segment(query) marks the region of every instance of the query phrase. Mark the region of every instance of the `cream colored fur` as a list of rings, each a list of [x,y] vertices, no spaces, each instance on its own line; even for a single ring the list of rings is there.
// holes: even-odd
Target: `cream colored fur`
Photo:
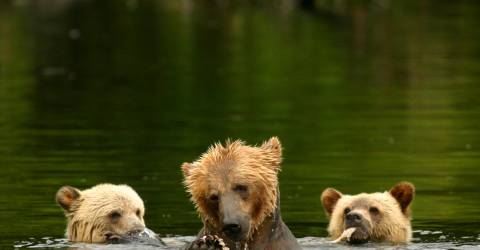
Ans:
[[[146,226],[143,219],[145,208],[142,200],[139,196],[132,188],[126,185],[101,184],[88,189],[81,191],[72,187],[62,187],[57,194],[57,201],[63,208],[68,221],[67,223],[66,236],[70,241],[99,243],[106,242],[109,234],[114,235],[122,235],[132,230],[141,230]],[[122,216],[118,218],[112,218],[112,213],[118,213]]]

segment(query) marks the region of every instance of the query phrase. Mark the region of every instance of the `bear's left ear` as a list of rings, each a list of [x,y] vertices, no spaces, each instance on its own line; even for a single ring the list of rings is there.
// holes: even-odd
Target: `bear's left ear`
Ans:
[[[282,147],[281,143],[278,138],[279,137],[273,136],[275,137],[272,137],[268,140],[264,142],[261,146],[261,148],[268,151],[273,155],[274,159],[273,159],[276,166],[278,169],[280,166],[280,164],[282,160]]]
[[[65,212],[71,212],[72,204],[77,200],[80,198],[80,190],[70,186],[63,186],[57,191],[56,198],[57,203],[63,208]]]
[[[191,168],[193,168],[193,164],[192,163],[184,162],[181,167],[184,177],[185,177],[189,176]]]
[[[404,214],[407,214],[408,210],[408,208],[415,195],[415,186],[412,184],[408,182],[400,182],[390,189],[389,193],[395,198],[400,205],[401,209]]]
[[[330,217],[338,201],[342,196],[342,193],[333,188],[328,188],[323,191],[323,192],[321,196],[321,201],[325,211],[328,217]]]

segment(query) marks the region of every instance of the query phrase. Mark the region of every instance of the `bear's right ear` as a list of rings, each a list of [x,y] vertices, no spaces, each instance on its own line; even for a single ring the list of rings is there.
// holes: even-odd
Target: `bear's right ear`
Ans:
[[[342,193],[333,188],[328,188],[323,191],[323,192],[321,196],[321,201],[325,211],[328,217],[329,216],[330,217],[338,201],[342,196]]]
[[[270,150],[275,153],[280,157],[281,157],[282,153],[282,146],[280,141],[278,137],[274,136],[275,137],[272,137],[266,141],[261,145],[262,148]]]
[[[404,214],[407,214],[409,206],[414,197],[415,193],[415,186],[412,184],[408,182],[400,182],[395,185],[389,192],[397,201],[400,205],[401,209]]]
[[[78,200],[80,197],[80,190],[70,186],[62,186],[57,192],[56,197],[56,201],[66,212],[70,212],[71,211],[71,207],[74,201]]]
[[[282,161],[282,146],[280,140],[275,136],[273,137],[272,137],[266,141],[261,145],[261,148],[268,151],[273,158],[272,159],[275,166],[276,170],[278,170]]]
[[[191,168],[193,168],[193,164],[192,163],[184,162],[181,167],[184,177],[185,177],[189,176]]]

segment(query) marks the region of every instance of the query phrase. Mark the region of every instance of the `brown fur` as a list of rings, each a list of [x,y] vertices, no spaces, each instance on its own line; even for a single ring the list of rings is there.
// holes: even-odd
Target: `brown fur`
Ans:
[[[326,213],[330,220],[328,229],[330,236],[334,239],[338,238],[346,228],[348,228],[346,220],[347,213],[355,213],[361,216],[362,220],[362,226],[359,226],[352,237],[364,241],[402,243],[407,242],[411,240],[410,205],[414,197],[415,189],[413,185],[407,182],[400,182],[389,191],[382,193],[363,193],[355,195],[345,195],[332,188],[327,188],[322,194],[321,200]]]
[[[81,191],[73,187],[65,186],[59,189],[56,196],[56,201],[63,209],[68,220],[66,232],[66,237],[71,241],[78,242],[101,243],[107,242],[111,237],[124,235],[133,231],[141,231],[146,227],[143,219],[144,213],[144,205],[142,200],[132,188],[126,185],[99,184],[89,189]]]
[[[283,227],[279,212],[278,203],[279,199],[277,173],[280,169],[282,150],[280,142],[277,137],[273,137],[258,147],[245,145],[243,141],[228,141],[224,146],[218,143],[214,145],[196,161],[192,163],[183,163],[182,168],[184,176],[184,183],[204,223],[204,228],[200,234],[216,234],[222,237],[230,248],[235,247],[234,243],[236,240],[229,239],[227,235],[222,233],[222,228],[229,216],[245,223],[242,228],[246,230],[243,238],[238,240],[249,245],[249,247],[255,249],[255,241],[265,237],[263,230],[267,228],[265,222],[274,220],[273,226]],[[285,225],[284,233],[292,234]],[[225,214],[228,208],[236,212]]]

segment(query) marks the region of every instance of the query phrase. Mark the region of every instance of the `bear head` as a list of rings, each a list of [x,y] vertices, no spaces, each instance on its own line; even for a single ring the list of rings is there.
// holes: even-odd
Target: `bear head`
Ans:
[[[248,240],[265,218],[275,212],[278,194],[277,187],[278,183],[277,176],[282,158],[282,147],[277,137],[273,137],[259,146],[248,146],[241,140],[231,141],[227,140],[225,145],[218,143],[212,146],[196,161],[192,163],[183,163],[182,168],[184,176],[184,183],[198,212],[203,220],[206,233],[220,235],[224,238],[235,242]]]
[[[63,209],[68,220],[66,235],[70,241],[83,242],[102,243],[125,235],[139,232],[145,230],[145,225],[143,217],[145,211],[143,201],[135,191],[130,187],[126,185],[101,184],[82,191],[78,189],[70,186],[64,186],[59,189],[56,195],[56,201]]]
[[[322,193],[321,200],[325,211],[330,220],[328,230],[332,238],[337,238],[341,236],[343,231],[349,228],[356,228],[348,242],[351,243],[361,243],[369,241],[378,242],[386,242],[399,243],[408,242],[411,238],[410,211],[410,205],[415,193],[415,188],[413,184],[406,182],[400,182],[387,192],[381,193],[363,193],[355,195],[346,195],[332,188],[328,188]]]

